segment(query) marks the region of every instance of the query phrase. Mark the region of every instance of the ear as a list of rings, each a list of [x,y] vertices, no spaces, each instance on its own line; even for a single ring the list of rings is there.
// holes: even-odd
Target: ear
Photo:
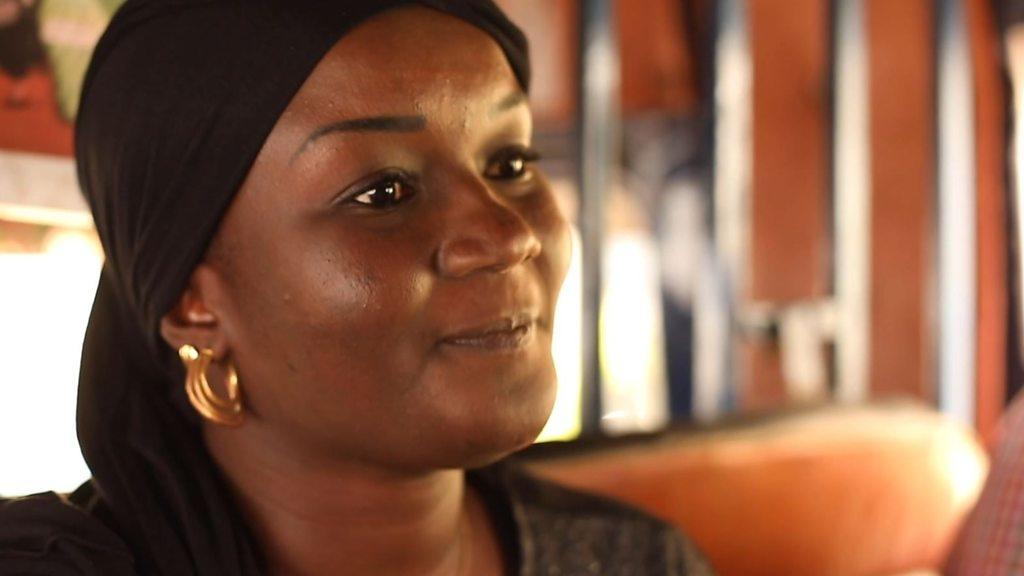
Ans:
[[[198,349],[213,349],[215,359],[223,358],[229,353],[229,348],[221,320],[216,312],[218,299],[214,297],[218,292],[216,284],[218,280],[214,272],[204,264],[200,264],[193,272],[187,286],[172,309],[161,318],[160,327],[161,337],[175,350],[188,343]]]

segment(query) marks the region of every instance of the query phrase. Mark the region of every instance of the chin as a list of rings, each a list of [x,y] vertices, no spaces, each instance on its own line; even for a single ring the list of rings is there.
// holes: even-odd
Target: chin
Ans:
[[[495,462],[531,445],[540,434],[547,422],[553,408],[557,384],[552,370],[550,376],[542,379],[540,385],[531,386],[532,390],[519,399],[513,396],[511,400],[483,418],[472,418],[474,424],[464,429],[464,437],[460,443],[463,448],[458,468],[478,468]]]
[[[492,435],[483,442],[474,442],[465,453],[459,468],[479,468],[496,462],[531,445],[539,435],[546,423],[546,419],[540,419],[539,424],[527,426],[522,426],[515,430],[504,430]]]

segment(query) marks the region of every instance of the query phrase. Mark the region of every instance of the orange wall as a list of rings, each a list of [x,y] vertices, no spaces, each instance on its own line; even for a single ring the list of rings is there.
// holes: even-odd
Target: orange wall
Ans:
[[[783,303],[826,296],[830,291],[829,196],[830,183],[829,13],[827,0],[758,0],[748,2],[753,68],[753,183],[750,287],[748,297],[756,301]],[[776,343],[761,342],[748,344],[745,353],[748,365],[743,400],[746,408],[755,409],[771,407],[786,402]]]
[[[1007,249],[1005,170],[1007,160],[1005,124],[1006,96],[1003,83],[1000,57],[1001,49],[991,2],[987,0],[968,0],[967,13],[975,77],[977,136],[976,148],[978,181],[978,285],[979,305],[977,374],[978,384],[977,414],[978,430],[987,438],[991,437],[997,420],[1003,409],[1006,383],[1006,334],[1009,310],[1008,306]]]
[[[930,295],[933,280],[935,197],[935,42],[933,24],[935,16],[931,0],[870,0],[866,3],[869,46],[871,112],[872,258],[871,307],[871,390],[876,394],[904,393],[927,399],[933,398],[932,316]]]

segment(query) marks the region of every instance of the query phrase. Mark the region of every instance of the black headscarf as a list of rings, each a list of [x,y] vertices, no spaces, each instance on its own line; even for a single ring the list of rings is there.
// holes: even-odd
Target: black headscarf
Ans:
[[[184,373],[173,351],[158,335],[159,319],[173,307],[277,119],[321,58],[345,34],[373,15],[405,4],[419,4],[462,19],[487,32],[501,47],[525,92],[530,76],[525,36],[488,0],[130,0],[116,13],[96,49],[84,82],[76,130],[76,156],[80,183],[91,208],[107,256],[85,339],[78,400],[78,434],[83,453],[93,475],[95,515],[110,532],[90,531],[67,517],[37,518],[33,529],[54,541],[46,545],[52,551],[68,548],[106,550],[113,556],[124,553],[111,543],[110,533],[116,533],[125,543],[141,574],[236,576],[262,573],[262,560],[201,440],[197,419],[184,400]],[[18,527],[10,524],[0,528],[0,544],[18,540]],[[31,524],[22,506],[21,530]]]

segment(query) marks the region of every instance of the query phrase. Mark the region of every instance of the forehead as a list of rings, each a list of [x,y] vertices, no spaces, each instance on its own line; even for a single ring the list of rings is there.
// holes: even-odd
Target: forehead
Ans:
[[[487,107],[508,93],[520,89],[514,74],[499,45],[485,32],[455,17],[422,7],[408,7],[383,13],[362,24],[343,38],[326,54],[294,98],[286,114],[309,120],[335,120],[341,117],[371,116],[381,114],[418,114],[472,113],[475,107]]]

